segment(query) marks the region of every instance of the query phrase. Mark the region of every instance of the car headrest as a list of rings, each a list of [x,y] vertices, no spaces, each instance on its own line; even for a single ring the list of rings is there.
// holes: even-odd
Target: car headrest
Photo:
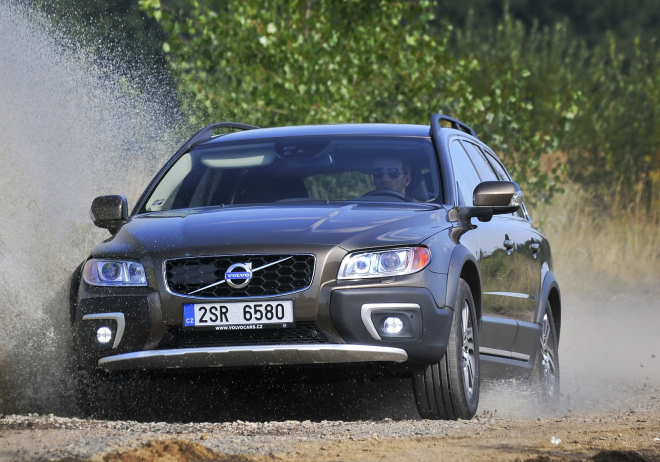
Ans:
[[[308,198],[309,194],[301,179],[289,177],[281,177],[275,178],[269,175],[259,174],[253,174],[249,172],[239,179],[234,195],[233,204],[262,203],[268,203],[286,199],[301,198]]]
[[[418,171],[420,170],[413,170],[411,173],[411,181],[406,190],[406,195],[416,201],[425,202],[429,200],[429,193],[424,176]]]

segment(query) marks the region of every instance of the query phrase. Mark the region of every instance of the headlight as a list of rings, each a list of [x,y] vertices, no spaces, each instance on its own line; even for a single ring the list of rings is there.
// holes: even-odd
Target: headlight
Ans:
[[[422,247],[408,247],[376,251],[352,253],[343,258],[338,275],[338,280],[347,279],[355,279],[402,275],[414,273],[422,269],[428,265],[431,259],[431,255],[429,249]]]
[[[133,261],[101,260],[91,259],[86,262],[83,272],[83,278],[86,283],[97,286],[147,286],[147,282],[143,264]]]

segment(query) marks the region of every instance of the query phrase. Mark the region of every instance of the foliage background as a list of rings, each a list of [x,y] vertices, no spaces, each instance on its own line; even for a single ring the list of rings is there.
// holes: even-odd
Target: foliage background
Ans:
[[[234,120],[265,126],[314,123],[379,122],[428,123],[431,112],[445,112],[473,126],[481,138],[498,152],[533,204],[542,203],[571,182],[590,195],[599,213],[633,212],[656,216],[660,206],[660,154],[658,149],[660,98],[656,41],[660,12],[660,3],[654,0],[623,2],[611,0],[462,0],[401,0],[397,1],[321,0],[122,0],[110,3],[93,0],[36,0],[58,20],[72,25],[91,48],[98,47],[98,56],[121,49],[129,56],[127,70],[146,67],[164,75],[163,91],[171,91],[195,127],[216,120]]]

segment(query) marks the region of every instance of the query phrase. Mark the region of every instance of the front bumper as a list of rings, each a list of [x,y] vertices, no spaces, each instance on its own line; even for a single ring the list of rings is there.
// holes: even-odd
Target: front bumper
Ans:
[[[362,345],[346,345],[332,344],[330,345],[285,345],[242,347],[221,347],[144,351],[108,356],[99,360],[98,364],[100,368],[110,371],[135,369],[146,370],[154,370],[188,368],[294,365],[371,362],[405,362],[409,357],[404,349]]]
[[[299,293],[274,297],[294,300],[296,324],[302,328],[313,326],[312,339],[288,334],[281,339],[240,343],[231,341],[221,331],[208,342],[190,342],[190,346],[180,347],[178,343],[167,340],[181,325],[183,318],[183,304],[191,302],[151,288],[122,288],[102,289],[81,285],[74,326],[75,343],[79,364],[87,369],[101,368],[108,370],[262,366],[267,365],[311,365],[319,363],[400,362],[404,361],[427,364],[437,363],[445,353],[453,312],[444,306],[446,275],[423,271],[406,277],[338,284],[332,280]],[[385,334],[382,330],[383,318],[394,314],[410,322],[411,329],[398,336]],[[101,345],[96,341],[96,331],[103,326],[109,327],[114,335],[107,344]],[[328,271],[334,277],[335,267]]]

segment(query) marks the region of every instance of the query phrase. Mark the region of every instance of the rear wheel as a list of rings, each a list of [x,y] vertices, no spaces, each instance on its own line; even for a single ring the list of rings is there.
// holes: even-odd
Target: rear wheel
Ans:
[[[545,310],[541,325],[541,332],[539,340],[538,350],[532,372],[532,381],[542,404],[549,405],[554,405],[559,401],[560,382],[558,344],[556,329],[550,303],[546,302]]]
[[[460,278],[458,290],[457,305],[454,313],[447,351],[438,364],[420,366],[413,374],[413,388],[419,413],[422,418],[451,420],[462,419],[471,419],[475,414],[478,407],[480,384],[479,347],[476,313],[472,293],[467,283]]]

